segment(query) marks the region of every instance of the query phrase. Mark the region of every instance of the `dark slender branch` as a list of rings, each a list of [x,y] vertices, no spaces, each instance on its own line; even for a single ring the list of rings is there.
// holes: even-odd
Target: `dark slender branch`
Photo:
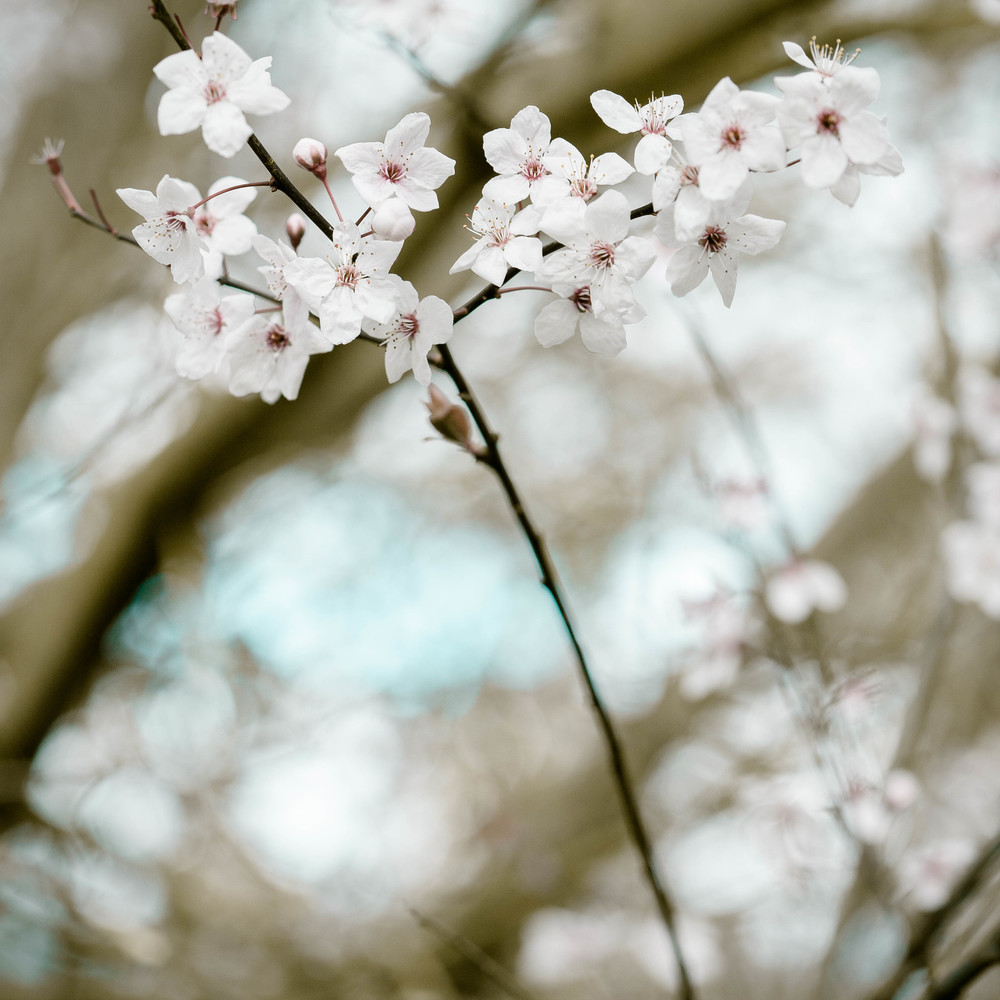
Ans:
[[[523,534],[530,546],[541,574],[541,581],[551,595],[572,645],[578,670],[603,735],[615,784],[619,795],[629,833],[640,856],[645,876],[651,887],[659,913],[666,927],[680,974],[682,1000],[692,1000],[694,992],[678,938],[675,913],[655,864],[652,845],[641,814],[620,738],[596,687],[556,570],[543,537],[531,519],[499,451],[498,439],[477,399],[446,345],[439,345],[440,366],[452,379],[460,396],[467,406],[484,440],[485,452],[476,458],[492,469],[498,478]]]
[[[469,939],[453,930],[434,918],[412,906],[407,906],[409,912],[422,927],[434,934],[475,967],[486,978],[514,1000],[538,1000],[510,972]]]

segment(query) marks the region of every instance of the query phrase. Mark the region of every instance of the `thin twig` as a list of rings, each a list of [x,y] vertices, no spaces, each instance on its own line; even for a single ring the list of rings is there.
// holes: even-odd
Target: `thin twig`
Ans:
[[[615,784],[619,795],[629,833],[640,856],[646,878],[652,890],[658,910],[667,930],[679,970],[682,1000],[692,1000],[694,993],[678,937],[675,912],[656,867],[652,845],[641,814],[620,738],[596,687],[556,570],[543,537],[531,519],[499,451],[498,438],[446,345],[439,345],[441,368],[449,374],[484,439],[486,452],[477,458],[492,469],[498,478],[523,534],[530,546],[541,574],[541,581],[552,597],[572,645],[578,670],[603,735]]]

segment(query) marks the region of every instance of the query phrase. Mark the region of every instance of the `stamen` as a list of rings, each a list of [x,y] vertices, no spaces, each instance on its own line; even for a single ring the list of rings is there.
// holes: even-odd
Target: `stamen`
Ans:
[[[265,341],[268,347],[275,353],[279,353],[289,346],[291,342],[284,329],[280,324],[274,324],[266,330]]]
[[[707,226],[697,243],[711,253],[719,252],[726,246],[727,240],[727,236],[725,230],[716,226]]]

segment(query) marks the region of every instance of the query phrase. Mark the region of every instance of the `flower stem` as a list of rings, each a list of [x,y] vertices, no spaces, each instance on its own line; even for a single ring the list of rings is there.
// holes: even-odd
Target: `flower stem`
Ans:
[[[274,182],[272,177],[265,181],[247,182],[231,186],[210,194],[195,204],[189,207],[187,211],[191,214],[198,208],[215,198],[233,191],[247,188],[260,187],[268,187],[274,189]]]

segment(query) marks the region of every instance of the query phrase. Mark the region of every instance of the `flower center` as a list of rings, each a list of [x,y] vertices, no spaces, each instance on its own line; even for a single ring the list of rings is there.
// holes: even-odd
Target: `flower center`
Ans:
[[[364,276],[353,262],[339,266],[335,271],[339,284],[346,286],[352,289],[356,287],[358,283]]]
[[[530,181],[538,180],[546,174],[547,170],[543,164],[535,158],[531,158],[524,163],[521,170],[522,175]]]
[[[284,329],[280,324],[275,324],[268,328],[265,334],[265,343],[275,354],[279,353],[289,346],[291,342]]]
[[[591,295],[589,286],[584,286],[577,289],[569,296],[569,300],[575,305],[579,312],[584,313],[592,311]]]
[[[400,317],[399,323],[397,325],[397,329],[400,336],[411,339],[416,335],[419,330],[419,322],[415,314],[409,314]]]
[[[723,145],[735,149],[739,149],[746,138],[746,132],[739,124],[733,123],[722,132],[721,137]]]
[[[595,243],[591,245],[588,256],[589,262],[594,267],[607,270],[613,266],[615,259],[615,245],[608,243]]]
[[[697,243],[711,253],[719,252],[726,246],[727,240],[727,236],[725,230],[716,226],[707,226]]]
[[[211,234],[217,221],[213,215],[204,209],[199,209],[194,216],[194,222],[197,233],[206,237]]]
[[[168,230],[185,232],[187,228],[184,221],[187,213],[170,210],[165,213],[165,225]]]
[[[570,194],[574,196],[579,197],[586,201],[593,197],[597,192],[597,183],[591,179],[586,177],[574,179],[570,185]]]
[[[405,177],[406,173],[406,166],[391,160],[381,164],[379,168],[379,175],[391,183],[397,183]]]
[[[699,167],[691,165],[685,165],[680,172],[680,182],[681,186],[692,186],[698,184]]]
[[[216,309],[209,314],[208,321],[208,326],[211,333],[216,336],[221,332],[224,322],[220,309]]]
[[[818,114],[816,119],[818,133],[824,133],[839,137],[839,127],[842,121],[842,116],[835,110],[831,108],[824,108]]]
[[[216,81],[210,81],[205,88],[204,95],[208,104],[214,104],[226,99],[226,92],[224,86],[220,83]]]

